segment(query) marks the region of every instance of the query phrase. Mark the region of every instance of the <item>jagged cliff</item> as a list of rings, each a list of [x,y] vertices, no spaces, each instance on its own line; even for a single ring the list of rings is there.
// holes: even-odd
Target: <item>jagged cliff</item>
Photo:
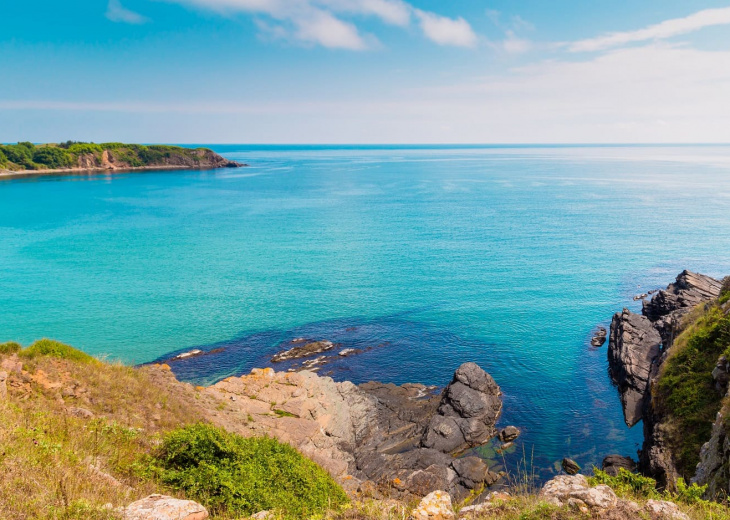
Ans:
[[[717,336],[721,321],[728,313],[727,305],[722,306],[723,281],[685,270],[664,290],[659,291],[648,301],[644,301],[641,316],[625,309],[612,318],[608,352],[610,374],[618,387],[627,425],[632,426],[643,420],[644,442],[639,455],[639,469],[671,490],[679,477],[702,484],[709,483],[708,494],[715,497],[723,485],[727,493],[727,477],[722,483],[721,473],[727,473],[730,445],[726,438],[722,416],[718,418],[711,432],[708,425],[721,406],[721,400],[727,390],[728,372],[727,362],[717,358],[727,346]],[[699,445],[709,440],[700,455]],[[701,463],[694,468],[701,456]]]

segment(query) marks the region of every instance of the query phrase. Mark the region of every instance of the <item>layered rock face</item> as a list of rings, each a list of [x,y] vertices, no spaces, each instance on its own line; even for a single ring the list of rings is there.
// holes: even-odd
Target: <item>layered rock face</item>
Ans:
[[[641,316],[624,309],[613,317],[610,330],[608,356],[610,373],[619,390],[626,423],[630,427],[644,419],[644,443],[640,455],[639,465],[641,470],[655,478],[662,485],[672,486],[678,476],[672,460],[671,452],[664,441],[664,431],[667,427],[655,413],[651,401],[651,388],[659,374],[659,369],[672,345],[673,340],[682,331],[682,318],[698,305],[714,300],[721,294],[722,282],[707,276],[685,270],[677,276],[676,281],[654,295],[650,301],[644,302]]]
[[[212,411],[210,420],[226,429],[245,435],[268,434],[292,445],[326,469],[348,490],[375,493],[386,488],[391,495],[425,495],[435,490],[447,490],[455,496],[465,496],[470,489],[492,484],[499,478],[477,457],[456,458],[460,452],[487,441],[496,434],[495,424],[501,412],[500,388],[491,377],[474,363],[466,363],[457,370],[452,381],[440,395],[434,395],[428,387],[418,384],[395,385],[369,382],[358,387],[350,382],[338,383],[310,372],[275,372],[271,369],[255,369],[250,375],[225,379],[203,391],[226,403],[225,409]]]
[[[646,400],[648,383],[653,361],[660,354],[661,336],[646,316],[634,314],[625,309],[620,313],[615,314],[611,323],[608,353],[611,377],[618,386],[626,424],[631,428],[641,419]]]

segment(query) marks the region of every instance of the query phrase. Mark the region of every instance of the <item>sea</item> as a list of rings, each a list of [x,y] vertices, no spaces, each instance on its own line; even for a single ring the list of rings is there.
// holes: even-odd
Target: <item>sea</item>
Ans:
[[[641,423],[630,430],[624,423],[617,391],[609,379],[606,348],[589,345],[596,326],[608,327],[613,314],[625,307],[638,312],[642,303],[633,297],[667,285],[685,268],[719,277],[730,274],[730,146],[342,146],[206,145],[226,157],[249,164],[246,168],[203,171],[156,171],[14,178],[0,181],[0,340],[27,343],[46,336],[106,359],[135,365],[166,359],[194,349],[216,353],[170,363],[179,379],[203,385],[271,364],[269,359],[297,338],[332,341],[337,347],[318,372],[338,380],[424,383],[443,388],[461,363],[474,361],[492,375],[503,391],[504,410],[499,424],[519,426],[523,433],[514,447],[500,455],[491,444],[475,450],[495,467],[533,472],[542,479],[559,470],[560,459],[570,456],[587,469],[612,453],[634,456],[642,441]],[[341,348],[361,349],[355,356],[337,356]]]

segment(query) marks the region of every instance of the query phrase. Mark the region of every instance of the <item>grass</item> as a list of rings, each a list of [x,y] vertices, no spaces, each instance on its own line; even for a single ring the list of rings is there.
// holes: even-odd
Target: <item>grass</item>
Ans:
[[[687,480],[693,475],[699,459],[700,448],[711,436],[712,423],[721,407],[722,397],[715,388],[711,373],[718,359],[730,347],[730,316],[726,315],[720,305],[713,305],[677,338],[668,358],[663,365],[652,396],[655,409],[665,418],[665,423],[669,425],[666,436],[679,472]]]
[[[40,356],[44,356],[51,357],[73,361],[80,363],[91,363],[98,362],[95,358],[83,352],[63,343],[53,340],[44,338],[35,342],[25,349],[17,351],[21,357],[29,359],[34,359]]]
[[[103,505],[122,506],[155,492],[170,492],[158,483],[138,478],[130,469],[142,453],[148,453],[158,445],[162,434],[178,426],[198,421],[202,417],[175,388],[161,381],[150,371],[99,362],[88,362],[89,357],[79,356],[67,346],[58,349],[46,340],[31,350],[33,356],[17,358],[24,364],[24,375],[11,372],[8,382],[9,397],[0,403],[0,518],[18,520],[44,519],[63,520],[80,519],[89,520],[118,518]],[[95,414],[92,418],[75,417],[66,410],[74,407],[83,408]]]
[[[262,510],[276,510],[291,518],[305,518],[337,508],[348,502],[346,494],[323,469],[288,445],[267,437],[244,438],[208,424],[197,424],[171,432],[165,438],[161,447],[150,460],[146,470],[163,483],[206,505],[212,513],[235,516],[247,516]]]

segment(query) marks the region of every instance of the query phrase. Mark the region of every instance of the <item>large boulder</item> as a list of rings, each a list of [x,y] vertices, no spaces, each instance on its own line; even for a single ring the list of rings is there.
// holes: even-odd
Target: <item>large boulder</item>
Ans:
[[[440,490],[436,490],[424,497],[416,508],[412,511],[411,515],[414,520],[452,520],[456,517],[453,509],[450,495],[444,491]]]
[[[124,508],[122,512],[122,518],[125,520],[203,520],[207,519],[209,515],[207,510],[201,505],[193,501],[176,499],[165,495],[154,494],[137,501]]]
[[[465,363],[456,370],[453,379],[444,392],[436,414],[432,418],[421,440],[422,446],[446,453],[458,452],[484,443],[496,435],[495,424],[502,410],[501,390],[491,376],[474,363]]]
[[[616,495],[610,487],[605,485],[600,485],[593,487],[590,486],[586,477],[582,475],[560,475],[547,482],[543,487],[540,493],[548,502],[559,506],[579,504],[584,505],[593,510],[604,510],[616,506],[618,500]]]
[[[662,341],[661,336],[647,317],[635,314],[626,309],[620,313],[616,313],[612,319],[608,351],[609,368],[611,377],[614,382],[618,386],[626,424],[631,427],[642,419],[647,393],[652,364],[659,354]]]

